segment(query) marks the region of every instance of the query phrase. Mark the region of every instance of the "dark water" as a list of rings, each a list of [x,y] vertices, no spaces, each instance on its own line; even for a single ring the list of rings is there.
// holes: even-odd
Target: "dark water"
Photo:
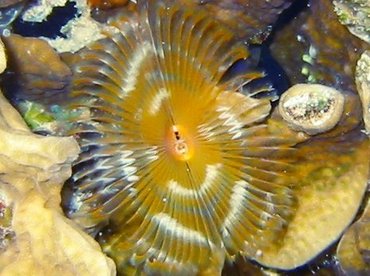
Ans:
[[[13,32],[27,37],[39,37],[41,36],[51,38],[55,38],[58,36],[65,37],[63,33],[61,32],[61,28],[70,20],[77,16],[77,10],[74,2],[69,2],[63,7],[55,7],[52,13],[47,18],[47,20],[39,23],[37,22],[25,22],[19,17],[15,20],[12,26],[13,28]]]

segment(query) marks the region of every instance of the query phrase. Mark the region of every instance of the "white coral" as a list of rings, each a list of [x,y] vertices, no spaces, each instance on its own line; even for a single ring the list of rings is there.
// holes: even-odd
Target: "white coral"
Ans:
[[[92,19],[90,15],[90,8],[86,0],[73,0],[77,9],[77,16],[69,21],[66,25],[61,28],[61,32],[67,37],[58,37],[53,39],[42,37],[44,39],[48,41],[48,43],[60,53],[65,52],[76,52],[90,43],[104,37],[102,30],[115,31],[114,27],[108,27]],[[54,7],[60,7],[66,4],[67,0],[39,0],[37,5],[31,7],[23,14],[22,19],[26,21],[35,22],[43,22],[52,11]]]
[[[370,51],[365,51],[361,56],[357,63],[356,72],[356,86],[362,102],[363,111],[363,115],[365,126],[366,131],[369,136],[370,134]]]
[[[24,21],[35,22],[41,22],[45,20],[46,20],[47,16],[51,13],[54,7],[58,7],[63,6],[66,4],[67,0],[39,0],[37,4],[33,6],[29,9],[23,14],[22,18]]]

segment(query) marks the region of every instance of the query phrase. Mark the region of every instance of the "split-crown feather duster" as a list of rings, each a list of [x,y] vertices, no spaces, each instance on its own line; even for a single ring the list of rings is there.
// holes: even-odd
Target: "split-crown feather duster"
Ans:
[[[153,1],[139,1],[139,23],[126,21],[114,23],[120,31],[89,46],[82,54],[82,61],[75,66],[72,91],[73,103],[70,108],[87,108],[90,117],[77,120],[72,132],[78,139],[83,151],[75,165],[71,185],[73,192],[67,203],[67,214],[90,232],[101,231],[100,241],[105,251],[116,260],[119,273],[142,272],[148,274],[220,274],[225,260],[231,260],[237,253],[252,257],[281,237],[295,210],[294,183],[289,173],[293,168],[292,161],[294,141],[271,133],[264,122],[271,110],[269,98],[254,99],[251,95],[261,91],[251,91],[250,95],[244,95],[236,91],[245,83],[249,83],[264,76],[262,72],[252,71],[224,81],[225,72],[238,60],[247,59],[249,54],[245,45],[236,42],[231,32],[204,12],[189,9],[167,0]]]

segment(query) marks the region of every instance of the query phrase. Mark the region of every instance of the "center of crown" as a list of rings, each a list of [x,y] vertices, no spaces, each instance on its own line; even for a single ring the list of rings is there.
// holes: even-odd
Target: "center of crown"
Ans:
[[[166,135],[165,141],[166,149],[175,159],[183,161],[187,161],[193,156],[194,150],[193,142],[186,129],[180,126],[176,125],[172,125],[169,129]]]

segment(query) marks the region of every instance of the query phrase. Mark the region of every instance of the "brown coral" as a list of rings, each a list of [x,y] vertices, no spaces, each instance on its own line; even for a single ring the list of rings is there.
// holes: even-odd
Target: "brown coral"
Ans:
[[[188,4],[198,5],[208,11],[211,16],[216,18],[226,25],[234,32],[235,36],[252,43],[260,43],[265,40],[272,30],[271,26],[277,19],[281,12],[282,12],[291,5],[294,0],[205,0],[207,1],[199,0],[181,0],[181,2]]]
[[[68,84],[72,73],[67,65],[62,62],[59,56],[49,45],[46,41],[36,38],[26,38],[15,34],[3,38],[6,49],[8,54],[9,70],[15,73],[14,80],[19,90],[18,92],[21,93],[29,99],[40,98],[40,94],[46,97],[54,97],[64,91]],[[46,91],[49,93],[44,93]]]
[[[27,0],[2,0],[0,3],[0,8],[4,8],[9,6],[14,5],[21,2],[27,2]]]
[[[337,16],[334,12],[332,3],[328,0],[321,1],[311,1],[309,10],[302,13],[287,26],[277,32],[275,40],[271,47],[273,55],[282,66],[286,72],[292,84],[301,83],[316,83],[326,85],[334,88],[342,92],[345,97],[345,102],[344,113],[347,115],[341,119],[336,134],[350,131],[359,125],[362,119],[361,108],[361,103],[357,93],[354,79],[355,65],[362,51],[368,47],[365,43],[355,37],[342,25],[337,21]]]

